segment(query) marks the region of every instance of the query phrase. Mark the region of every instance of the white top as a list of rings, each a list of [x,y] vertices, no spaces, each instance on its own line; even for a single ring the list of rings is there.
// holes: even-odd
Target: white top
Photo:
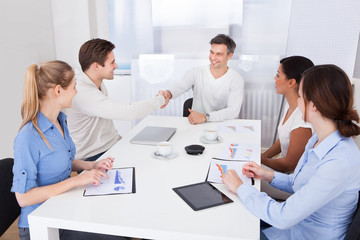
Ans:
[[[244,81],[240,74],[230,67],[225,74],[219,78],[215,79],[210,71],[210,65],[190,69],[181,81],[176,82],[169,90],[174,98],[175,98],[192,88],[193,92],[193,102],[192,109],[203,114],[208,113],[209,115],[209,121],[222,121],[224,120],[238,118],[243,100],[244,88]]]
[[[283,125],[284,119],[289,108],[288,104],[284,111],[284,114],[282,118],[278,127],[278,131],[281,148],[281,156],[279,157],[285,157],[287,154],[288,149],[290,140],[290,135],[293,130],[301,127],[304,128],[311,128],[312,132],[313,132],[312,126],[311,124],[304,121],[302,117],[302,113],[300,109],[297,107],[291,115]]]
[[[96,155],[107,150],[117,142],[121,138],[115,128],[112,120],[132,120],[145,117],[151,112],[160,108],[165,102],[164,97],[160,95],[149,100],[130,103],[119,103],[109,98],[105,84],[102,82],[99,90],[93,82],[88,77],[85,73],[82,72],[76,75],[77,86],[76,84],[77,93],[73,99],[72,104],[72,108],[65,110],[68,117],[68,125],[71,136],[76,146],[76,159],[82,159]]]

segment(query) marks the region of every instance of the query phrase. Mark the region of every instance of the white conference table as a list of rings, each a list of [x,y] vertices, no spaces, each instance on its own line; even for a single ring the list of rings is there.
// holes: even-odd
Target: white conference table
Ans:
[[[205,144],[200,141],[203,129],[220,123],[208,123],[197,125],[189,124],[187,118],[180,117],[148,116],[102,156],[111,156],[115,158],[114,167],[135,167],[136,193],[101,196],[83,197],[85,187],[78,187],[48,200],[29,215],[29,221],[31,238],[36,240],[51,239],[58,239],[58,229],[66,229],[132,237],[137,238],[176,240],[196,239],[211,240],[259,239],[260,226],[259,219],[249,212],[235,194],[231,193],[223,184],[212,184],[235,202],[198,211],[196,211],[189,207],[172,189],[173,188],[205,181],[211,158],[219,155],[228,141],[258,144],[259,148],[256,158],[260,163],[261,120],[235,120],[225,121],[225,123],[248,123],[254,125],[260,131],[256,133],[220,133],[224,142],[215,144]],[[130,139],[146,126],[159,126],[176,127],[177,131],[170,141],[173,145],[174,151],[179,153],[178,157],[168,160],[162,160],[154,158],[150,155],[156,150],[156,146],[130,144]],[[185,152],[184,147],[191,144],[202,144],[206,149],[202,155],[189,155]],[[256,179],[255,187],[260,190],[260,182]]]

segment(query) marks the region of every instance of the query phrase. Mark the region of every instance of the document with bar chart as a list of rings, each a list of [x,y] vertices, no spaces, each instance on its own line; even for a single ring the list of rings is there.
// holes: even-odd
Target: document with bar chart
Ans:
[[[239,143],[229,142],[227,143],[226,143],[224,148],[220,155],[216,158],[227,160],[232,160],[251,161],[256,161],[259,154],[259,149],[260,149],[257,145],[253,144]]]
[[[210,163],[208,174],[206,181],[211,182],[218,183],[222,183],[222,181],[223,177],[227,170],[234,169],[239,176],[241,180],[242,180],[244,184],[252,184],[252,180],[246,176],[242,174],[242,170],[243,166],[246,162],[237,161],[221,160],[213,158]]]
[[[83,196],[94,196],[103,195],[120,194],[135,193],[135,168],[131,167],[129,168],[120,168],[108,170],[107,173],[109,179],[103,178],[100,184],[96,186],[92,184],[88,184],[84,192]]]

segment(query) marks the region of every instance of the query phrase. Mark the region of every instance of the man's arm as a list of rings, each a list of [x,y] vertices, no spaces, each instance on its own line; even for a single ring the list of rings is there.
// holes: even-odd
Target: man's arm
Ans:
[[[78,94],[74,97],[73,102],[74,106],[76,104],[80,111],[88,115],[93,116],[109,119],[128,120],[132,120],[144,117],[151,113],[151,112],[160,108],[165,103],[165,99],[161,94],[153,98],[148,100],[129,103],[122,103],[115,101],[111,99],[102,92],[98,90],[85,87],[79,86]]]
[[[171,98],[177,98],[177,97],[191,89],[194,85],[196,76],[196,68],[188,71],[180,81],[178,81],[170,87],[167,91],[171,94]]]
[[[158,94],[160,94],[162,91],[165,98],[165,104],[160,108],[165,108],[170,100],[170,99],[175,98],[186,92],[191,88],[192,88],[195,82],[195,79],[196,69],[192,69],[188,71],[181,80],[174,83],[169,89],[164,91],[160,90]]]

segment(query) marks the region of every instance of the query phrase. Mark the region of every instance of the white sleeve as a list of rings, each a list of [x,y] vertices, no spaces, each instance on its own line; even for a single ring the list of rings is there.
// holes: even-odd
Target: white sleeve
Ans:
[[[76,104],[80,111],[87,115],[99,117],[108,119],[125,120],[132,120],[145,117],[153,111],[159,109],[165,102],[164,96],[160,95],[148,100],[129,103],[123,103],[117,102],[111,99],[102,92],[95,88],[90,88],[78,86],[81,84],[77,86],[82,88],[74,98],[73,100],[73,104]]]
[[[238,118],[239,116],[243,100],[244,90],[244,81],[240,75],[239,73],[238,77],[234,78],[232,81],[231,87],[227,103],[227,107],[223,109],[216,111],[210,112],[209,115],[209,121],[221,121],[225,120]]]
[[[172,98],[176,98],[180,96],[182,94],[186,92],[191,88],[194,86],[195,80],[195,69],[192,69],[188,71],[181,80],[177,82],[168,89],[172,95]]]
[[[297,107],[295,111],[296,111],[294,119],[290,126],[290,132],[294,130],[294,129],[301,128],[311,128],[312,130],[312,125],[309,123],[304,121],[303,119],[301,110]]]

